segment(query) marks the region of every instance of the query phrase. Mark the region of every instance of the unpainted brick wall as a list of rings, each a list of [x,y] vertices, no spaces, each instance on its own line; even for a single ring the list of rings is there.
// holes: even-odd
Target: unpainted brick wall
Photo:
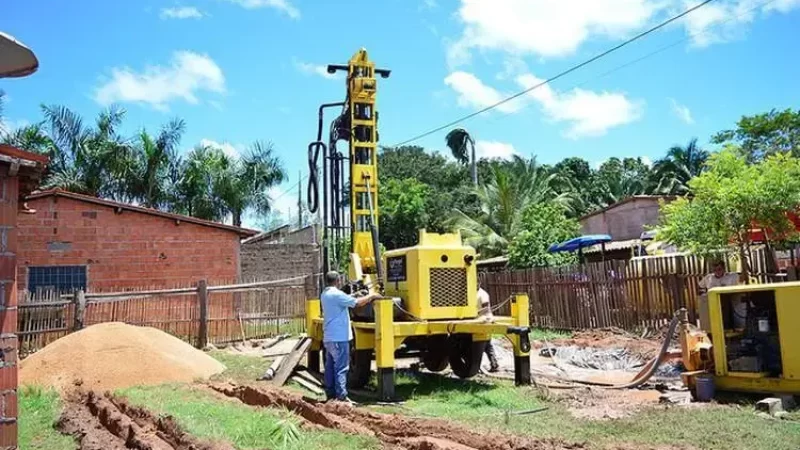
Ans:
[[[320,273],[320,254],[319,247],[315,244],[278,244],[261,241],[242,243],[241,258],[242,280],[247,281],[255,280],[264,281],[290,278]]]
[[[187,285],[200,279],[208,279],[210,283],[237,281],[239,274],[240,236],[234,232],[133,211],[125,210],[118,214],[114,208],[62,197],[47,197],[29,201],[28,206],[36,210],[36,214],[19,216],[19,289],[27,288],[28,266],[87,265],[88,290],[110,290],[147,287],[155,288]]]
[[[16,268],[18,244],[17,239],[18,179],[7,175],[8,166],[0,166],[0,450],[17,449],[17,335],[17,317]]]

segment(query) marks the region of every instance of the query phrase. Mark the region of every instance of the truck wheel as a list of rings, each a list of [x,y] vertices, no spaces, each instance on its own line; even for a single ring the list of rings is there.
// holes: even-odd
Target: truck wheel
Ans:
[[[350,365],[348,373],[348,386],[351,388],[358,389],[364,387],[369,381],[371,371],[372,353],[372,349],[360,350],[356,350],[354,342],[351,343],[350,358]]]
[[[486,341],[481,341],[473,342],[472,335],[453,335],[450,339],[450,348],[449,363],[454,373],[459,377],[463,379],[473,377],[478,373],[486,345]]]
[[[426,369],[432,372],[440,372],[446,369],[448,365],[448,360],[449,356],[448,351],[448,344],[447,337],[443,335],[439,336],[430,336],[425,342],[425,347],[422,352],[421,361]]]

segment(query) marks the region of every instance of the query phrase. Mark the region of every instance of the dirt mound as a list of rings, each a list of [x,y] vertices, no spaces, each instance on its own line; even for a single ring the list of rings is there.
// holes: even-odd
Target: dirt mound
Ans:
[[[87,393],[77,393],[71,394],[56,428],[63,433],[73,435],[78,442],[80,450],[122,450],[126,449],[147,450],[233,450],[232,445],[205,443],[183,432],[170,417],[156,418],[146,410],[130,406],[126,401],[109,395],[101,396],[91,391]]]
[[[386,448],[410,450],[575,450],[591,448],[586,444],[571,443],[556,439],[535,439],[480,432],[442,420],[406,417],[399,415],[377,413],[360,408],[356,408],[339,403],[319,403],[285,391],[261,386],[257,387],[227,383],[211,384],[212,389],[229,397],[235,398],[248,405],[286,407],[303,418],[305,426],[332,428],[346,433],[373,436],[379,439]],[[633,447],[620,446],[610,447],[610,450],[645,449],[667,449],[672,447],[637,446]]]
[[[190,382],[197,379],[205,379],[224,370],[224,366],[208,355],[175,337],[154,328],[138,327],[120,323],[105,323],[92,326],[59,339],[24,360],[20,364],[20,385],[41,385],[65,390],[76,384],[88,390],[106,391],[138,385],[154,385],[172,382]]]

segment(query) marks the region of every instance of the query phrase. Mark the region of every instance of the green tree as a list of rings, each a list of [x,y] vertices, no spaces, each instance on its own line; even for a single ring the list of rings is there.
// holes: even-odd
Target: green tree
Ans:
[[[553,203],[536,203],[530,205],[523,211],[520,226],[521,232],[510,242],[508,250],[509,264],[515,268],[546,267],[575,263],[578,259],[574,253],[562,253],[550,254],[547,249],[553,244],[579,236],[580,225],[577,220],[567,217],[563,208]]]
[[[463,164],[470,164],[472,182],[474,186],[478,186],[478,179],[477,164],[474,139],[464,128],[458,128],[451,131],[446,135],[445,140],[447,146],[451,151],[454,158]]]
[[[712,142],[717,144],[734,143],[739,144],[749,162],[757,162],[767,156],[779,153],[789,153],[795,156],[800,156],[800,110],[794,110],[790,108],[780,111],[774,109],[768,112],[751,116],[744,116],[738,121],[735,129],[727,130],[718,133],[712,137]]]
[[[571,193],[560,193],[556,190],[557,176],[537,164],[535,158],[527,159],[515,156],[512,160],[506,163],[493,163],[489,178],[475,190],[479,206],[477,213],[471,214],[459,209],[454,210],[448,223],[451,229],[459,230],[466,242],[474,247],[485,257],[500,255],[506,251],[508,244],[519,232],[522,213],[530,204],[552,202],[566,208],[571,206],[574,198]]]
[[[167,190],[171,187],[168,182],[169,171],[174,165],[173,161],[178,157],[176,152],[185,128],[185,122],[176,118],[163,127],[158,136],[154,137],[148,134],[146,130],[142,130],[139,135],[137,144],[134,148],[133,163],[133,176],[129,183],[132,196],[138,200],[145,206],[155,208],[167,206],[169,194]]]
[[[686,195],[689,191],[688,183],[691,179],[701,174],[709,157],[709,153],[697,145],[697,139],[693,138],[686,146],[675,145],[669,149],[665,157],[657,161],[654,165],[655,177],[658,183],[655,192],[661,194]]]
[[[86,126],[79,115],[63,106],[43,106],[42,110],[45,118],[44,129],[52,144],[49,176],[42,182],[45,188],[60,188],[89,195],[120,200],[126,200],[128,196],[127,183],[132,177],[132,147],[129,141],[117,133],[125,114],[124,109],[112,108],[99,113],[94,126]]]
[[[613,157],[605,161],[594,175],[592,185],[589,189],[591,206],[596,207],[602,207],[619,202],[631,196],[649,194],[653,192],[652,179],[652,170],[639,158],[627,158],[621,159]]]
[[[223,221],[227,214],[227,209],[215,190],[217,177],[225,170],[226,157],[222,149],[205,146],[197,146],[182,159],[171,164],[169,177],[170,209],[176,212],[208,220],[217,221]]]
[[[785,214],[800,207],[800,160],[786,153],[780,153],[769,156],[762,162],[750,165],[738,149],[730,146],[719,153],[712,155],[708,164],[708,170],[690,181],[688,186],[693,193],[692,200],[684,197],[661,207],[662,217],[657,239],[672,243],[683,249],[699,254],[710,254],[733,247],[741,259],[744,279],[749,279],[750,265],[747,258],[752,243],[750,230],[754,227],[762,227],[779,236],[790,237],[796,232]]]
[[[429,221],[427,200],[430,195],[430,186],[411,178],[403,180],[391,179],[381,185],[379,196],[381,200],[381,206],[379,219],[381,242],[389,249],[411,246],[417,243],[419,230],[427,227]]]

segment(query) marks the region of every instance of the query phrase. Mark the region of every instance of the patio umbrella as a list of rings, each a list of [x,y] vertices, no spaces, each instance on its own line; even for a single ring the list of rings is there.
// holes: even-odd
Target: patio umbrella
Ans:
[[[34,53],[27,47],[8,34],[0,32],[0,78],[22,77],[27,76],[33,73],[38,69],[39,63]]]
[[[580,260],[583,261],[583,255],[582,248],[589,247],[598,244],[603,244],[612,240],[609,235],[584,235],[559,243],[551,245],[548,250],[551,253],[578,251]]]

